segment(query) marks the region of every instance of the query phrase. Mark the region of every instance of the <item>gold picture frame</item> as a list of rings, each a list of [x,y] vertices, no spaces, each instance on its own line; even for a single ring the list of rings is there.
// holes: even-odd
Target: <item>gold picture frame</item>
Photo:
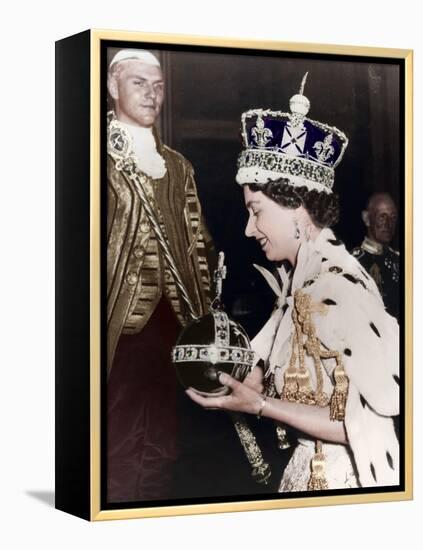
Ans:
[[[412,369],[412,254],[413,238],[412,234],[413,76],[413,54],[412,50],[246,40],[102,30],[91,30],[56,42],[56,70],[57,92],[56,115],[57,256],[56,457],[56,507],[91,521],[298,507],[406,500],[413,498]],[[399,183],[401,234],[399,245],[403,254],[403,294],[404,298],[402,332],[403,360],[401,436],[402,476],[400,487],[394,491],[347,491],[330,495],[263,498],[237,499],[222,494],[222,501],[172,503],[168,505],[142,504],[104,506],[104,484],[102,480],[105,449],[104,432],[104,394],[106,382],[104,375],[104,322],[105,310],[101,273],[104,268],[104,248],[101,241],[105,230],[103,194],[105,142],[104,125],[106,48],[129,48],[189,52],[201,49],[202,54],[226,55],[230,52],[253,55],[259,65],[262,56],[291,55],[300,59],[326,60],[375,64],[391,64],[397,67],[400,75],[397,101],[401,142],[392,146],[397,156],[400,173]]]

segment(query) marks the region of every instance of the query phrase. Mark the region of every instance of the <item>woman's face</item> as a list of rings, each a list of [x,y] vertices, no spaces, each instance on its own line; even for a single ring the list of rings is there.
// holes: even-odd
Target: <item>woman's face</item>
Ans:
[[[245,231],[246,237],[253,237],[258,241],[268,260],[275,261],[289,260],[294,266],[300,242],[299,240],[295,238],[296,226],[295,222],[297,210],[289,209],[278,204],[269,198],[260,191],[251,191],[248,185],[244,185],[244,192],[245,204],[249,213],[249,217]]]

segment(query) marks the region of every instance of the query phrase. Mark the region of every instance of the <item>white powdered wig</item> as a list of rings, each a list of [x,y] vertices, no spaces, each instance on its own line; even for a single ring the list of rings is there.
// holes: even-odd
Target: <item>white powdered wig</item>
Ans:
[[[155,66],[160,67],[160,63],[158,59],[150,52],[146,50],[130,49],[126,49],[124,50],[120,50],[113,58],[109,65],[109,69],[116,63],[122,61],[132,59],[137,59],[141,61],[146,64]]]

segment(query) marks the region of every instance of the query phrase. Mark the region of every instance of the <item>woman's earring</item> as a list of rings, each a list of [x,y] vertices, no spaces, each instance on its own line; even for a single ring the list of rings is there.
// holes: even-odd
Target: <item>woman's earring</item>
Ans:
[[[312,229],[311,226],[307,226],[305,233],[306,237],[306,239],[307,243],[309,240],[310,242],[311,236]]]
[[[295,239],[299,239],[300,237],[300,233],[298,223],[296,219],[294,219],[295,231],[294,237]]]

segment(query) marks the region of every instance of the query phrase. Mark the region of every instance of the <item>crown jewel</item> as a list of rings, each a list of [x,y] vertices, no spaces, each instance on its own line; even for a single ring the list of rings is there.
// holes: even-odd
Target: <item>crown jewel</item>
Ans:
[[[299,93],[291,97],[290,101],[291,119],[292,124],[294,117],[300,123],[308,112],[310,108],[310,102],[307,97],[303,96],[304,89],[308,74],[308,71],[304,76],[302,80]]]
[[[299,92],[290,98],[290,113],[278,111],[255,109],[244,112],[241,119],[243,140],[245,148],[239,156],[238,165],[237,182],[242,185],[252,183],[262,184],[286,176],[294,186],[303,186],[331,193],[334,182],[334,170],[341,160],[349,141],[344,133],[335,127],[307,118],[310,107],[310,101],[304,94],[304,89],[308,75],[307,71],[302,80]]]
[[[177,342],[172,351],[172,359],[181,383],[186,387],[193,387],[204,395],[224,395],[228,392],[228,388],[220,384],[218,375],[221,370],[242,381],[252,368],[254,360],[254,353],[251,349],[249,338],[242,327],[231,319],[224,310],[221,300],[223,281],[226,277],[226,267],[224,261],[224,252],[219,252],[218,266],[214,273],[214,280],[216,284],[216,295],[210,307],[210,313],[200,319],[196,319],[185,328],[180,335]]]

